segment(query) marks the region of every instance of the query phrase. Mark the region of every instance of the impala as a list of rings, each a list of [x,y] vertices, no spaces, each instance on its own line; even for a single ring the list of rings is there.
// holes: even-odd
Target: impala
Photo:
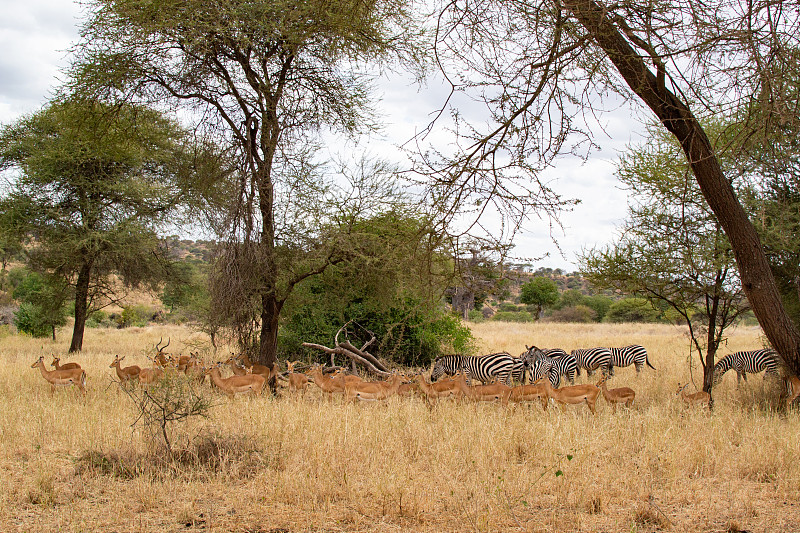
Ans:
[[[451,379],[439,381],[434,383],[429,383],[422,374],[417,374],[415,379],[420,389],[428,400],[436,400],[440,398],[449,398],[460,397],[462,393],[455,381]]]
[[[541,402],[543,409],[547,410],[548,404],[548,396],[542,384],[527,384],[518,386],[512,388],[511,394],[509,400],[514,402],[533,401],[538,400]]]
[[[241,361],[232,354],[223,364],[228,364],[234,375],[243,376],[248,374],[248,370]]]
[[[117,375],[122,385],[132,383],[134,379],[138,378],[141,371],[141,367],[134,365],[126,367],[121,367],[121,363],[125,356],[116,355],[114,360],[108,368],[115,368]]]
[[[287,377],[289,384],[289,391],[300,391],[304,397],[308,384],[308,377],[304,374],[299,372],[295,372],[294,368],[300,361],[291,362],[287,360],[287,367],[288,373]]]
[[[51,365],[53,367],[57,370],[62,370],[79,369],[82,367],[77,363],[73,362],[67,363],[63,365],[60,365],[60,358],[54,355]]]
[[[797,376],[791,375],[786,379],[786,381],[788,396],[786,404],[788,410],[791,404],[800,394],[800,380]]]
[[[232,376],[228,378],[222,378],[220,368],[224,363],[218,362],[205,371],[205,374],[209,375],[213,384],[216,386],[230,398],[233,399],[236,394],[253,393],[257,395],[261,393],[264,387],[265,381],[264,377],[258,374],[250,374],[242,376]]]
[[[612,405],[613,412],[616,412],[618,402],[619,403],[624,403],[626,407],[631,407],[635,398],[635,392],[632,388],[625,387],[610,389],[607,388],[608,377],[604,376],[600,378],[597,384],[601,391],[605,400]]]
[[[483,385],[467,386],[466,379],[464,372],[460,372],[456,375],[455,382],[465,397],[469,398],[475,401],[491,401],[500,400],[502,405],[507,405],[510,397],[512,389],[503,383],[498,383]]]
[[[169,346],[171,339],[168,338],[167,344],[159,348],[160,345],[164,337],[161,337],[155,348],[157,352],[155,359],[158,365],[163,368],[167,367],[169,363],[173,361],[172,357],[163,351]]]
[[[348,399],[354,401],[357,399],[364,401],[384,400],[396,394],[400,386],[406,378],[404,374],[400,373],[396,373],[387,381],[367,382],[365,381],[345,383],[345,392]]]
[[[595,405],[597,399],[601,392],[599,388],[590,384],[566,386],[554,389],[548,378],[543,378],[539,380],[543,386],[548,397],[556,401],[560,406],[563,413],[567,404],[579,404],[586,403],[593,415],[596,414]]]
[[[306,375],[311,378],[318,387],[330,397],[335,392],[344,392],[344,384],[342,380],[336,379],[329,375],[324,374],[320,365],[314,365],[311,369],[306,372]]]
[[[51,385],[51,395],[55,390],[55,386],[75,386],[79,388],[84,396],[86,392],[85,386],[86,382],[86,372],[82,369],[67,369],[48,371],[43,361],[44,356],[40,356],[38,360],[31,365],[31,368],[39,367],[41,373],[44,378]]]
[[[710,408],[711,398],[709,393],[705,391],[700,391],[689,395],[685,390],[689,383],[682,385],[679,382],[676,395],[680,395],[686,406],[695,405],[704,405]]]
[[[274,363],[271,369],[264,365],[252,362],[246,354],[242,354],[237,357],[232,354],[232,356],[239,360],[246,369],[251,373],[260,375],[268,381],[270,379],[277,376],[278,368]]]

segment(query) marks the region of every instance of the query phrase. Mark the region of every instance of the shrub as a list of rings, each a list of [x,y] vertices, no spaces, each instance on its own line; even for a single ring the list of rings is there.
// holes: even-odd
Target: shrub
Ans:
[[[577,306],[566,307],[562,309],[554,311],[546,318],[549,320],[555,322],[586,323],[593,322],[596,317],[596,311],[585,305],[575,305]]]
[[[512,322],[531,322],[535,321],[535,317],[531,314],[527,312],[524,311],[520,312],[499,312],[495,314],[491,319],[497,321]]]
[[[144,327],[149,323],[150,319],[155,313],[153,309],[144,305],[133,305],[122,308],[123,310],[118,320],[119,327]]]
[[[613,303],[610,307],[604,319],[607,322],[657,322],[659,318],[660,314],[658,310],[654,308],[648,300],[641,298],[626,298]]]
[[[477,309],[473,309],[468,312],[468,320],[472,322],[483,322],[484,320],[484,315],[482,311]]]

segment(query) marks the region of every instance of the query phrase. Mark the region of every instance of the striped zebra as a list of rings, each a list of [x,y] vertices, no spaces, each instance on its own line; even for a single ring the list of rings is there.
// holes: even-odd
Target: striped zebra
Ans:
[[[774,350],[768,349],[762,349],[751,351],[742,351],[727,355],[721,359],[715,364],[714,369],[713,384],[716,385],[722,380],[724,373],[733,368],[737,373],[737,384],[743,379],[747,380],[746,373],[758,373],[765,370],[765,379],[768,374],[775,377],[779,377],[780,358]]]
[[[575,375],[577,371],[577,365],[576,360],[572,355],[564,353],[564,356],[554,357],[544,357],[536,360],[532,369],[532,380],[535,381],[542,378],[546,373],[553,388],[558,388],[560,384],[560,380],[562,375],[573,384]]]
[[[478,356],[467,356],[456,354],[436,357],[430,379],[433,383],[445,374],[452,376],[464,369],[467,383],[471,383],[472,376],[485,384],[497,379],[510,386],[515,358],[505,352]]]
[[[576,373],[579,377],[581,368],[586,370],[588,376],[591,376],[596,369],[600,368],[603,375],[608,375],[611,362],[611,351],[607,348],[599,348],[580,349],[572,350],[571,355],[576,359]]]
[[[611,348],[611,361],[609,367],[609,375],[613,375],[613,371],[614,367],[625,367],[634,364],[637,374],[641,371],[645,364],[655,370],[649,361],[646,349],[640,345],[630,345],[619,348]]]

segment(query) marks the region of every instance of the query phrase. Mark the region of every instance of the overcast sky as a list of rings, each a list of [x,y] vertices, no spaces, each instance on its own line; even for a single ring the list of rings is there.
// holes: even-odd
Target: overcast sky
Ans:
[[[608,135],[594,139],[603,148],[586,162],[576,157],[561,158],[547,176],[556,192],[566,197],[581,199],[581,203],[562,217],[563,232],[557,228],[553,231],[564,253],[560,254],[551,241],[550,220],[532,219],[524,225],[525,232],[514,240],[516,247],[511,254],[521,257],[537,257],[549,252],[551,256],[534,265],[575,271],[575,255],[583,248],[603,245],[615,237],[615,229],[626,214],[627,199],[613,175],[615,161],[619,152],[629,143],[640,140],[635,133],[641,129],[628,113],[624,111],[605,116],[603,126]],[[66,0],[0,0],[0,123],[6,124],[41,107],[59,84],[60,70],[67,64],[69,48],[77,41],[81,10],[77,3]],[[430,120],[430,114],[440,104],[446,93],[434,83],[422,90],[410,83],[388,81],[381,84],[380,107],[385,113],[385,139],[370,146],[369,150],[380,155],[387,145],[403,143]]]

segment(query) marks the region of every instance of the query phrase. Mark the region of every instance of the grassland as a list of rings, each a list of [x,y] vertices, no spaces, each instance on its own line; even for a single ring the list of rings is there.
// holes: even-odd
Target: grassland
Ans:
[[[526,344],[569,349],[582,346],[644,344],[657,371],[647,369],[637,378],[632,368],[619,369],[612,386],[630,386],[638,392],[634,409],[614,414],[601,399],[597,416],[591,416],[585,406],[543,411],[539,405],[509,407],[441,402],[431,409],[419,398],[394,398],[382,404],[345,404],[340,400],[327,401],[313,388],[305,399],[289,396],[228,399],[204,387],[214,402],[209,419],[192,419],[173,430],[175,446],[186,452],[181,460],[163,462],[152,439],[141,425],[132,426],[136,413],[132,401],[112,382],[109,364],[115,354],[126,355],[125,364],[142,364],[160,337],[171,337],[173,354],[204,339],[178,327],[87,331],[84,352],[75,358],[90,374],[86,398],[65,389],[54,393],[31,365],[41,354],[66,353],[67,331],[57,343],[10,336],[0,341],[0,531],[238,531],[242,532],[359,531],[488,531],[800,531],[800,412],[774,410],[769,388],[757,375],[739,389],[730,374],[715,392],[715,410],[685,409],[675,394],[676,384],[690,379],[687,338],[679,327],[647,325],[484,324],[473,327],[482,352],[505,350],[519,354]],[[724,352],[761,346],[758,328],[734,331]]]

